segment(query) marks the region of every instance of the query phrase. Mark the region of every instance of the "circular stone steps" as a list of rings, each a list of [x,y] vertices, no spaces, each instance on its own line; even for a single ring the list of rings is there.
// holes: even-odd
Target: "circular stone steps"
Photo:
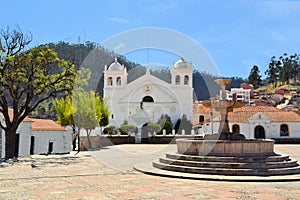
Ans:
[[[297,161],[290,160],[289,156],[276,155],[259,157],[234,157],[204,156],[200,156],[177,154],[166,154],[166,157],[162,157],[152,163],[153,167],[165,170],[180,172],[203,174],[224,175],[252,176],[254,175],[259,176],[286,175],[296,174],[300,173],[300,167],[297,163]]]

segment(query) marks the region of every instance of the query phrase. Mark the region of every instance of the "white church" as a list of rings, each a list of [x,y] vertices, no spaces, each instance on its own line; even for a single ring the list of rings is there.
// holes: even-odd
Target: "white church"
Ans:
[[[110,124],[116,127],[120,127],[126,120],[130,124],[140,127],[147,123],[151,122],[156,123],[162,114],[166,114],[171,117],[173,123],[184,115],[186,115],[187,119],[192,121],[193,111],[193,89],[192,84],[193,78],[192,74],[193,70],[192,64],[182,58],[175,63],[174,63],[170,71],[171,77],[171,83],[169,83],[156,77],[151,74],[150,69],[147,69],[145,74],[138,78],[130,82],[127,81],[128,74],[125,66],[120,64],[117,59],[111,64],[109,66],[105,65],[104,72],[104,82],[103,95],[108,101],[108,105],[111,112],[110,120]]]

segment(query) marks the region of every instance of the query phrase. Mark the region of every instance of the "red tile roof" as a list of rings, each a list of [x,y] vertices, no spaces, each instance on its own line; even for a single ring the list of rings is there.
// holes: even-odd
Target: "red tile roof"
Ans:
[[[33,120],[32,126],[32,130],[35,131],[66,131],[66,128],[63,127],[56,123],[55,121],[46,119],[37,119],[31,118],[32,122]]]
[[[66,131],[67,129],[61,126],[54,121],[53,120],[43,119],[38,119],[26,117],[23,121],[24,122],[32,122],[32,130],[35,131]],[[8,109],[8,113],[11,120],[12,119],[13,113],[13,109]]]
[[[270,118],[273,122],[300,122],[300,117],[297,113],[290,111],[283,111],[271,106],[244,106],[246,107],[238,108],[234,109],[233,112],[232,112],[228,114],[228,118],[229,122],[234,122],[245,123],[249,120],[248,119],[255,115],[256,113],[260,112],[264,114]]]
[[[10,120],[12,120],[13,116],[13,109],[8,109],[8,112]],[[32,122],[32,120],[28,117],[24,117],[26,118],[22,121],[25,122]],[[4,117],[2,114],[2,118],[4,121]]]

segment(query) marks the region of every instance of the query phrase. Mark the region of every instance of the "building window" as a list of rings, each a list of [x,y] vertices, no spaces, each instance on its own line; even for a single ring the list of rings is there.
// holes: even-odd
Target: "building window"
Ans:
[[[150,96],[145,96],[142,100],[142,102],[154,102],[154,99]]]
[[[234,124],[233,126],[232,124],[232,132],[235,133],[240,133],[240,126],[238,124]]]
[[[113,81],[112,77],[109,77],[107,80],[107,85],[112,86],[113,85]]]
[[[280,136],[289,136],[289,129],[287,124],[281,124],[280,127]]]
[[[114,119],[114,115],[112,113],[111,115],[111,119]]]
[[[180,85],[180,76],[178,75],[176,75],[175,79],[175,83],[176,85]]]
[[[121,77],[117,77],[116,82],[116,84],[120,86],[121,84]]]
[[[188,85],[189,83],[189,76],[187,75],[185,76],[184,77],[184,85]]]

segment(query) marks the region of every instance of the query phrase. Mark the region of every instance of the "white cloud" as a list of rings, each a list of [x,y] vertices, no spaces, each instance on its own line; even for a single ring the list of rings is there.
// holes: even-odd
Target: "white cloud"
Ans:
[[[284,41],[284,36],[280,34],[277,32],[273,32],[275,31],[271,32],[271,35],[274,40],[278,42],[280,42]]]

